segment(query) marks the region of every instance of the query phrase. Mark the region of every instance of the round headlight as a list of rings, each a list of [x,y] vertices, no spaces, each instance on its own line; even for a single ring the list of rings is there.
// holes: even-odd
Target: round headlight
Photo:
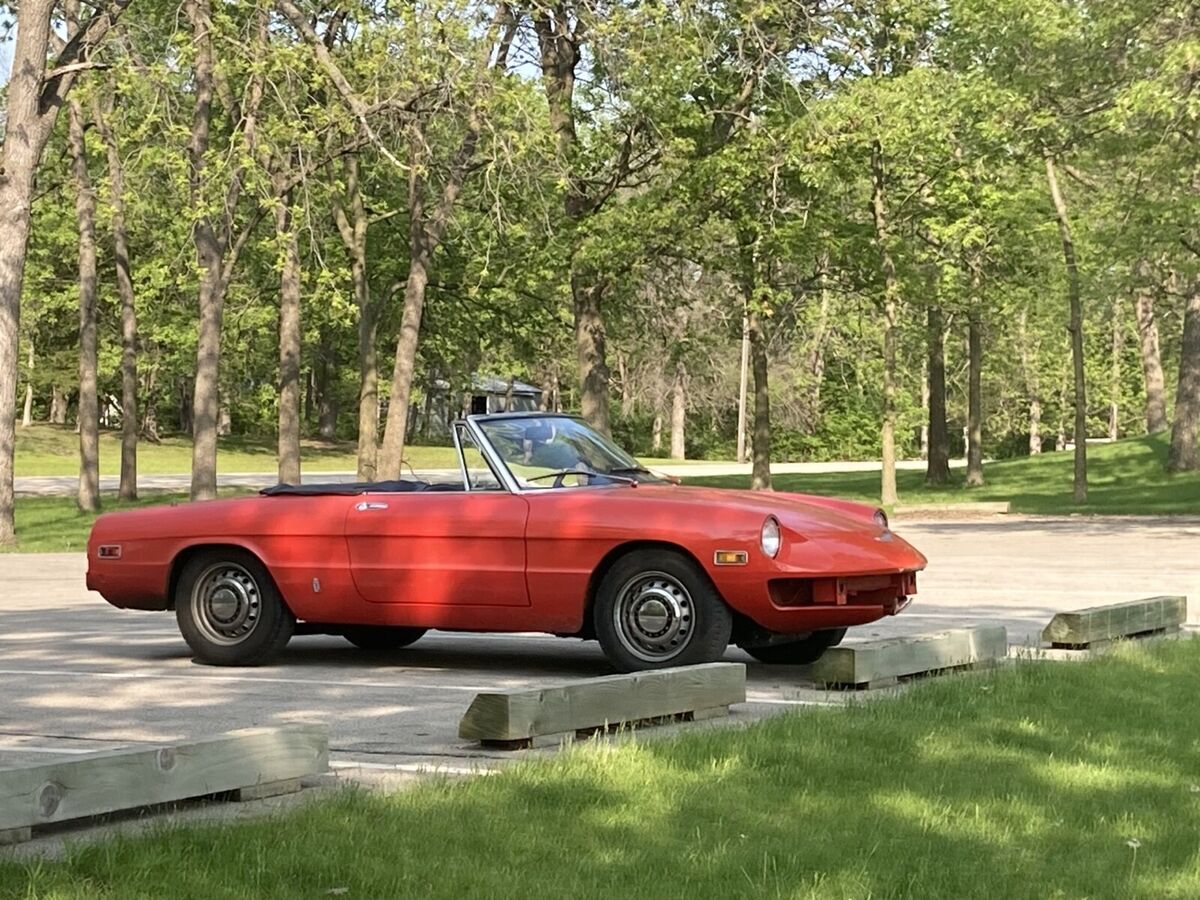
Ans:
[[[773,517],[768,517],[763,524],[760,537],[760,545],[763,552],[769,557],[774,558],[779,552],[782,542],[781,530],[778,521]]]
[[[875,523],[880,527],[886,531],[889,527],[889,521],[885,511],[882,509],[877,509],[874,514],[873,518]]]

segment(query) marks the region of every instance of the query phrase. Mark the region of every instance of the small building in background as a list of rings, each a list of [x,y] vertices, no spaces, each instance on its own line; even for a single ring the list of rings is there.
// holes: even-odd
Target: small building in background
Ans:
[[[487,414],[503,412],[515,412],[535,411],[540,408],[543,391],[535,386],[513,379],[504,379],[492,376],[475,375],[473,379],[470,403],[469,414]]]
[[[449,436],[451,423],[462,415],[473,414],[490,414],[511,411],[515,412],[536,411],[541,408],[543,390],[518,379],[476,374],[472,378],[470,391],[452,397],[449,383],[444,380],[434,381],[424,397],[414,397],[413,414],[410,418],[410,437],[414,435],[435,439]]]

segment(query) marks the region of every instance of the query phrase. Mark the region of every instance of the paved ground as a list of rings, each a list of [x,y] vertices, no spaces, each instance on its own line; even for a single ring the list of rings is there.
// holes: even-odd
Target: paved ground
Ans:
[[[84,557],[78,554],[0,555],[0,766],[50,761],[93,750],[187,739],[237,728],[293,722],[328,722],[331,727],[331,764],[336,774],[392,786],[431,771],[464,775],[528,755],[484,751],[456,738],[457,721],[477,690],[528,686],[604,674],[608,669],[596,645],[536,635],[499,636],[434,633],[397,654],[366,654],[333,637],[297,637],[276,665],[260,669],[219,669],[193,664],[170,614],[116,611],[83,587]],[[930,557],[917,602],[902,615],[851,633],[858,640],[985,622],[1006,623],[1012,643],[1033,643],[1054,611],[1157,594],[1188,594],[1192,600],[1191,622],[1200,621],[1200,519],[1023,518],[1014,516],[964,522],[943,521],[902,524],[898,528]],[[730,718],[683,728],[734,725],[808,704],[843,704],[848,695],[826,692],[805,681],[803,668],[761,666],[735,649],[726,658],[748,663],[748,699]],[[161,816],[120,821],[108,828],[75,827],[12,849],[13,855],[55,855],[76,835],[89,840],[163,821]],[[183,820],[238,818],[306,802],[306,794],[246,805],[194,804],[172,815]]]
[[[15,479],[16,496],[74,496],[78,487],[78,476],[22,476]],[[655,465],[655,470],[666,474],[684,477],[703,477],[739,474],[749,476],[751,469],[750,463],[706,462]],[[776,463],[771,466],[774,474],[813,474],[849,471],[879,471],[879,461],[843,461],[835,462]],[[190,474],[143,475],[138,476],[139,491],[187,491],[190,486]],[[219,487],[261,488],[276,483],[276,472],[260,472],[256,473],[225,473],[218,476]],[[309,472],[305,480],[311,482],[349,482],[355,480],[355,472]],[[435,480],[451,480],[459,477],[455,469],[420,470],[415,473],[418,477]],[[119,476],[105,476],[100,479],[101,491],[116,492],[119,487]],[[924,469],[926,464],[918,459],[897,462],[897,469]],[[952,460],[951,467],[958,467],[966,464],[960,460]]]
[[[182,739],[235,728],[294,721],[331,723],[335,763],[409,767],[410,762],[455,765],[488,754],[455,738],[456,722],[476,691],[598,675],[608,669],[596,645],[544,636],[499,636],[432,633],[412,648],[392,655],[364,653],[333,637],[296,637],[278,664],[262,669],[218,669],[193,664],[169,614],[118,611],[83,589],[84,559],[80,554],[0,556],[0,764],[46,752],[59,754],[123,743]],[[988,621],[1007,623],[1013,643],[1031,643],[1054,611],[1157,594],[1189,594],[1193,602],[1193,621],[1200,610],[1200,520],[997,518],[985,521],[912,523],[899,529],[931,558],[917,602],[903,615],[851,632],[858,640]],[[842,702],[805,682],[800,669],[761,666],[735,649],[726,658],[749,662],[749,701],[734,717],[742,721],[805,703]]]

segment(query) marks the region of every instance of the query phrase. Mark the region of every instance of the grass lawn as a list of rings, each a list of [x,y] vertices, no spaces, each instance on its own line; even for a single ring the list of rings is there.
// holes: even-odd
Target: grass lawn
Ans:
[[[1089,501],[1086,506],[1075,506],[1072,500],[1073,454],[1069,452],[1047,453],[1037,456],[985,464],[985,486],[966,489],[963,470],[952,471],[953,484],[943,488],[926,487],[923,471],[901,471],[896,474],[901,504],[1010,500],[1014,512],[1053,514],[1079,513],[1098,514],[1200,514],[1200,473],[1169,475],[1164,470],[1169,439],[1164,435],[1155,435],[1088,447]],[[777,490],[837,496],[877,503],[879,498],[879,475],[876,471],[843,473],[778,475],[772,481]],[[749,487],[748,475],[688,479],[689,483],[725,487]]]
[[[18,543],[0,547],[0,552],[53,552],[84,551],[95,515],[78,511],[74,497],[22,497],[15,500],[15,520]],[[188,501],[188,493],[146,492],[135,503],[119,502],[113,494],[104,494],[103,513],[146,506]],[[240,488],[220,489],[220,496],[234,496],[248,492]]]
[[[167,831],[74,849],[64,862],[0,863],[0,896],[60,898],[429,897],[656,897],[1179,898],[1200,896],[1200,718],[1194,714],[1195,687],[1200,681],[1200,641],[1182,641],[1119,652],[1088,663],[1026,663],[996,673],[928,681],[900,697],[835,708],[808,708],[741,730],[711,730],[673,739],[584,747],[485,778],[423,786],[393,795],[350,791],[272,819]]]
[[[15,457],[15,475],[20,476],[78,475],[78,436],[71,428],[38,423],[26,428],[18,428]],[[219,439],[218,468],[221,473],[267,473],[277,471],[277,446],[274,441],[230,437]],[[185,436],[165,437],[160,444],[139,443],[138,474],[172,474],[191,473],[192,440]],[[307,472],[355,471],[356,466],[356,445],[352,442],[327,442],[304,440],[301,447],[302,467]],[[409,445],[405,449],[405,461],[415,469],[454,469],[459,464],[453,447]],[[120,433],[104,431],[100,438],[100,474],[117,475],[120,470]],[[644,459],[647,464],[667,462],[667,459]]]
[[[36,424],[26,428],[18,428],[15,457],[16,476],[57,475],[76,475],[78,471],[78,437],[70,427]],[[277,446],[274,441],[231,438],[220,438],[218,464],[220,472],[274,472],[277,466]],[[160,444],[139,443],[139,474],[178,474],[191,472],[192,442],[187,436],[165,437]],[[312,472],[353,471],[356,467],[356,448],[354,442],[325,442],[304,440],[301,451],[303,468]],[[405,457],[414,468],[454,468],[457,464],[453,447],[406,447]],[[120,470],[120,433],[103,431],[100,440],[100,474],[117,475]]]

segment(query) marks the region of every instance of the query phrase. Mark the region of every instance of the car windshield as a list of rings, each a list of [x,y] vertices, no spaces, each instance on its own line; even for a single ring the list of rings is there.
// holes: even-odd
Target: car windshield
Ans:
[[[595,485],[609,485],[620,482],[662,482],[612,441],[572,417],[548,415],[544,416],[482,419],[479,425],[487,439],[522,488],[541,489]]]

